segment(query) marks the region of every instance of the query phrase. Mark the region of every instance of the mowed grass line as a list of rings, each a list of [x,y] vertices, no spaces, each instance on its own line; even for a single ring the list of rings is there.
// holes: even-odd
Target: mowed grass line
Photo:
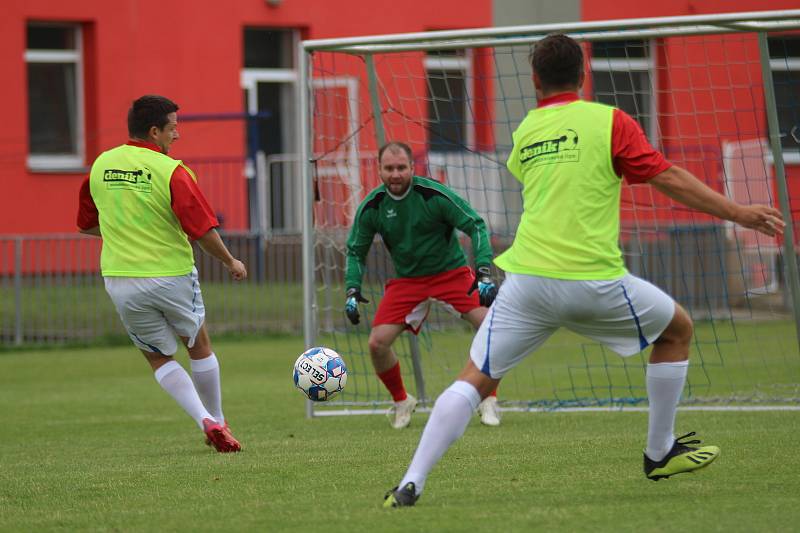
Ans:
[[[327,417],[308,421],[303,400],[290,381],[291,364],[303,347],[300,338],[286,337],[260,341],[218,342],[215,347],[222,362],[226,414],[245,451],[235,455],[216,454],[203,445],[201,432],[158,387],[140,355],[131,347],[12,352],[0,353],[0,405],[4,405],[5,440],[0,452],[0,531],[182,531],[220,529],[232,531],[475,531],[788,531],[800,524],[797,436],[800,432],[800,412],[680,412],[677,431],[697,430],[705,441],[722,447],[721,459],[704,471],[654,483],[643,478],[640,457],[646,430],[646,413],[585,413],[507,414],[500,428],[483,428],[475,418],[464,436],[436,467],[416,508],[385,511],[380,506],[384,491],[399,481],[419,439],[426,415],[416,415],[408,431],[393,431],[382,416]]]

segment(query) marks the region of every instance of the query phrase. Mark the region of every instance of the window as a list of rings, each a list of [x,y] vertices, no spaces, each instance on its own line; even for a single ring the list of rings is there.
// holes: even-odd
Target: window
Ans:
[[[248,155],[248,176],[254,176],[257,168],[255,162],[260,152],[265,157],[268,175],[264,191],[256,190],[256,180],[247,180],[251,184],[250,199],[251,227],[270,228],[274,230],[299,231],[301,210],[292,207],[300,205],[300,181],[293,178],[295,169],[288,154],[296,153],[296,88],[297,74],[294,63],[294,56],[300,33],[295,29],[255,28],[245,28],[243,33],[244,53],[240,82],[243,91],[245,111],[252,117],[247,121]]]
[[[800,162],[798,158],[800,151],[800,37],[768,38],[770,64],[772,71],[780,135],[783,151],[795,162]]]
[[[29,147],[28,166],[32,169],[46,170],[80,168],[84,166],[85,152],[84,139],[83,92],[81,29],[75,25],[32,23],[27,27],[27,45],[25,55],[27,66],[28,87]]]
[[[471,93],[468,81],[471,77],[471,52],[463,50],[445,50],[443,51],[430,51],[425,58],[425,64],[428,92],[428,150],[434,152],[450,152],[463,150],[474,144],[474,135],[472,127],[467,121],[468,109]]]
[[[653,145],[657,144],[657,131],[655,101],[653,94],[654,65],[650,42],[641,40],[600,41],[592,44],[592,53],[591,64],[594,99],[599,102],[618,107],[636,119],[642,127]]]

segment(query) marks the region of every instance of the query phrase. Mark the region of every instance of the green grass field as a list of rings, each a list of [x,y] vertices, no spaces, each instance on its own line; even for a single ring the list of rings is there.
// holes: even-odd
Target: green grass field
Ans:
[[[208,449],[193,422],[157,386],[142,357],[131,347],[0,352],[0,403],[4,408],[4,442],[0,451],[0,531],[185,531],[219,529],[231,531],[532,531],[790,531],[800,524],[797,436],[800,432],[800,412],[680,412],[677,431],[697,430],[701,438],[722,448],[721,459],[704,471],[654,483],[645,479],[640,468],[646,429],[644,412],[507,414],[500,429],[482,427],[475,418],[462,438],[431,474],[423,497],[414,509],[382,510],[382,494],[400,480],[427,417],[418,413],[407,431],[393,431],[383,416],[304,418],[304,400],[290,381],[291,364],[303,347],[300,338],[286,337],[259,341],[217,342],[215,348],[222,362],[225,412],[245,451],[225,456]]]

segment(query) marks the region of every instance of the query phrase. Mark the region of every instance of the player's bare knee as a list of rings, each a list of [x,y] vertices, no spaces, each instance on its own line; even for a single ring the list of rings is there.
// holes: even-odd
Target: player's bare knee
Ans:
[[[499,386],[500,379],[496,379],[489,376],[476,367],[470,359],[466,365],[458,375],[457,380],[467,382],[474,386],[479,393],[481,400],[485,399],[490,394]]]
[[[682,306],[676,304],[675,313],[670,323],[661,335],[655,342],[659,344],[670,344],[684,348],[688,351],[693,335],[693,323],[689,315]]]
[[[144,350],[140,350],[151,367],[153,371],[154,371],[173,359],[171,356],[167,356],[154,352],[149,352]]]
[[[382,356],[390,350],[392,342],[388,339],[384,337],[379,335],[375,335],[371,334],[368,340],[368,345],[370,353],[374,358],[377,356]]]
[[[191,359],[202,359],[208,357],[213,351],[210,338],[204,323],[195,337],[194,342],[190,348],[189,343],[189,337],[180,337],[186,347]]]
[[[677,330],[676,332],[677,342],[688,347],[691,342],[694,332],[693,322],[687,311],[681,306],[676,304],[676,312],[672,322],[677,322]]]

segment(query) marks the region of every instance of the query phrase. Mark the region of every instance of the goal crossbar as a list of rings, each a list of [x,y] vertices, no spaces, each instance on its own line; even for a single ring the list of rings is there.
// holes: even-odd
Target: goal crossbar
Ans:
[[[776,31],[795,27],[800,21],[800,9],[790,10],[646,18],[512,26],[458,30],[434,31],[341,38],[306,40],[298,45],[306,52],[325,50],[332,51],[358,53],[381,51],[421,50],[432,47],[451,46],[447,41],[457,41],[459,46],[485,46],[489,44],[523,44],[531,41],[531,36],[537,36],[533,41],[555,31],[583,38],[604,39],[602,33],[609,32],[617,38],[639,36],[659,36],[671,31],[678,31],[683,26],[688,26],[691,33],[728,33],[746,31]],[[385,48],[369,48],[375,45],[390,45],[395,47]],[[519,42],[510,41],[513,37],[527,39]],[[400,47],[414,43],[414,47]],[[477,45],[475,40],[485,44]]]

